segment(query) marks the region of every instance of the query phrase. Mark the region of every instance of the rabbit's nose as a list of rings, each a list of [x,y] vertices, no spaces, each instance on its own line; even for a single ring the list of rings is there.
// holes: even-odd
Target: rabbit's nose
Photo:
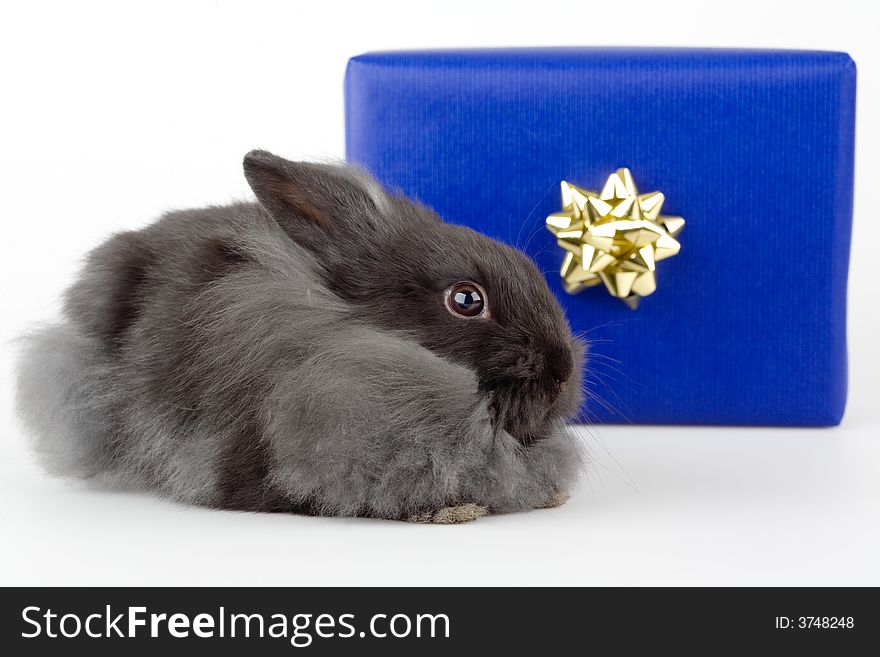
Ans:
[[[547,365],[548,377],[555,385],[560,386],[570,378],[574,368],[572,356],[569,350],[564,348],[550,352],[547,357]]]
[[[570,377],[573,371],[573,365],[571,353],[566,349],[553,350],[547,355],[546,368],[546,380],[547,390],[551,403],[555,402],[562,392],[563,386]]]
[[[551,405],[556,402],[560,395],[562,391],[562,382],[555,380],[551,380],[547,385],[547,396]]]

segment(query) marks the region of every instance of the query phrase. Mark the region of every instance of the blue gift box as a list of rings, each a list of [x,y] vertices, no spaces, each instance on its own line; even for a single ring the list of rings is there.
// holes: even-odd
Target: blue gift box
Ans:
[[[450,222],[464,224],[525,250],[545,272],[574,329],[592,340],[587,412],[598,421],[762,425],[838,425],[846,400],[846,291],[852,212],[855,67],[848,55],[834,52],[576,48],[369,53],[350,59],[346,76],[346,156],[370,169],[382,182],[426,203]],[[664,213],[686,218],[680,254],[657,265],[658,289],[634,311],[598,287],[571,296],[564,291],[558,272],[563,253],[543,224],[548,214],[560,210],[559,181],[597,190],[618,167],[629,167],[641,191],[665,193]]]

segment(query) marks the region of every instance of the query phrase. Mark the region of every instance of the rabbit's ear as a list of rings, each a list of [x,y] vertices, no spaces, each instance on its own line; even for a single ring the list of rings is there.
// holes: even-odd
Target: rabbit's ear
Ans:
[[[345,248],[346,241],[356,242],[358,236],[378,231],[384,194],[377,183],[358,170],[348,166],[289,161],[265,151],[255,150],[246,155],[243,162],[245,176],[260,203],[265,207],[292,239],[314,252],[321,253],[331,244],[333,249]]]

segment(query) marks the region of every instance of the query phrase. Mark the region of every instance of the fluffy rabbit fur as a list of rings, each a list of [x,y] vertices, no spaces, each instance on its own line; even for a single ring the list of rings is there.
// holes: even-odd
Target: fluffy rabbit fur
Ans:
[[[46,466],[57,473],[102,479],[156,492],[178,501],[218,508],[456,522],[490,512],[507,512],[550,505],[573,484],[583,465],[564,423],[579,408],[584,347],[572,335],[558,304],[532,262],[521,253],[463,227],[447,224],[426,208],[385,192],[367,175],[350,167],[288,161],[259,150],[245,156],[244,172],[259,202],[170,213],[146,229],[118,234],[91,253],[80,277],[67,294],[63,322],[30,335],[19,365],[19,408]],[[477,282],[486,292],[489,316],[464,319],[448,310],[444,291],[461,279]]]

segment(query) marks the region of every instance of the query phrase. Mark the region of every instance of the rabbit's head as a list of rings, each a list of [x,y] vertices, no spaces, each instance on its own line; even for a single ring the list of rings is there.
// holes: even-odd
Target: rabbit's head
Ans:
[[[326,285],[352,308],[351,320],[407,335],[439,356],[472,369],[489,403],[495,422],[526,446],[541,439],[561,422],[572,417],[580,405],[584,345],[572,335],[561,308],[532,261],[518,251],[464,227],[443,222],[434,212],[401,196],[386,193],[372,178],[354,167],[288,161],[263,151],[253,151],[244,158],[245,175],[259,201],[293,240],[313,254]]]

